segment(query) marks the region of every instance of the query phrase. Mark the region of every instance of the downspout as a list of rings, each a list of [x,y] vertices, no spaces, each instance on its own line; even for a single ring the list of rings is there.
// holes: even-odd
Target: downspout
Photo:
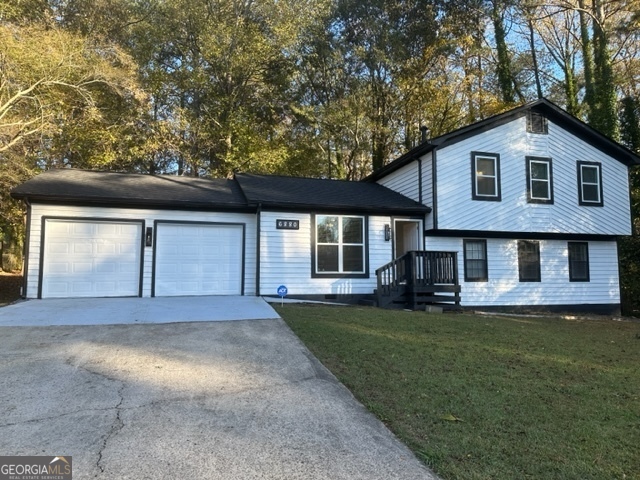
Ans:
[[[612,313],[615,315],[623,315],[623,308],[625,304],[624,300],[622,293],[621,272],[620,263],[620,238],[618,235],[615,240],[616,244],[617,265],[618,287],[618,292],[619,302],[617,311]]]
[[[261,245],[261,215],[262,205],[263,204],[259,203],[257,209],[257,227],[256,250],[256,296],[261,296],[260,291],[260,267],[261,261],[260,257]]]
[[[438,229],[438,218],[437,185],[437,148],[432,149],[432,196],[433,194],[432,203],[433,227],[434,231]]]
[[[23,277],[22,282],[22,288],[21,297],[26,300],[27,294],[27,288],[28,284],[27,282],[28,272],[29,250],[30,243],[31,221],[31,214],[32,208],[28,198],[25,196],[24,201],[27,208],[26,217],[26,233],[23,248],[23,262],[22,273]]]
[[[419,203],[423,204],[423,184],[422,163],[422,158],[418,158],[418,168],[419,170],[418,175]]]

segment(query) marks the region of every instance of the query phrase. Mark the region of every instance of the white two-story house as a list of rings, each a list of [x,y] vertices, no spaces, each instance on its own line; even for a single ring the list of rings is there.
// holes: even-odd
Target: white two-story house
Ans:
[[[461,289],[461,305],[469,307],[545,307],[608,312],[618,310],[620,302],[617,237],[633,233],[630,206],[629,168],[639,162],[633,153],[602,135],[546,100],[539,100],[423,143],[367,178],[432,207],[432,212],[425,216],[424,235],[418,247],[430,250],[458,252],[458,272]]]
[[[540,100],[425,142],[360,182],[246,174],[237,174],[232,180],[59,169],[45,172],[15,188],[11,194],[25,203],[27,216],[23,296],[27,298],[208,295],[276,295],[283,285],[292,298],[353,302],[365,300],[384,306],[416,307],[431,303],[453,303],[461,307],[579,310],[614,312],[620,308],[617,237],[631,234],[628,169],[640,162],[636,155],[588,127],[548,101]]]

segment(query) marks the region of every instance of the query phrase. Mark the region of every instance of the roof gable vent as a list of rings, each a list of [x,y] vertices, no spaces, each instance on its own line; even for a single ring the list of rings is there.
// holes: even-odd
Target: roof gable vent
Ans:
[[[528,110],[527,113],[527,132],[531,133],[542,134],[548,134],[548,123],[546,118],[541,113]]]

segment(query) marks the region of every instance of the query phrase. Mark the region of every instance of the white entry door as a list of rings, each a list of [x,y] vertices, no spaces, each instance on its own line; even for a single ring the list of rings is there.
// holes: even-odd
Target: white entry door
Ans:
[[[422,246],[421,238],[422,232],[422,222],[419,220],[406,220],[396,219],[394,222],[394,236],[395,258],[399,258],[407,252],[414,250],[420,250]]]
[[[157,222],[156,231],[155,260],[154,269],[154,296],[225,295],[242,295],[243,284],[244,225],[239,224],[170,223]]]
[[[44,225],[41,291],[41,298],[138,296],[140,287],[142,222],[80,220],[72,219],[46,219]]]

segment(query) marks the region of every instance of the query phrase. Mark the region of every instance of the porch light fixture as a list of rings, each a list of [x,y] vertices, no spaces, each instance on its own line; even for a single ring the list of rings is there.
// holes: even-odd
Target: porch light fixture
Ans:
[[[384,237],[385,241],[390,241],[391,237],[391,229],[389,224],[385,224],[384,229]]]

